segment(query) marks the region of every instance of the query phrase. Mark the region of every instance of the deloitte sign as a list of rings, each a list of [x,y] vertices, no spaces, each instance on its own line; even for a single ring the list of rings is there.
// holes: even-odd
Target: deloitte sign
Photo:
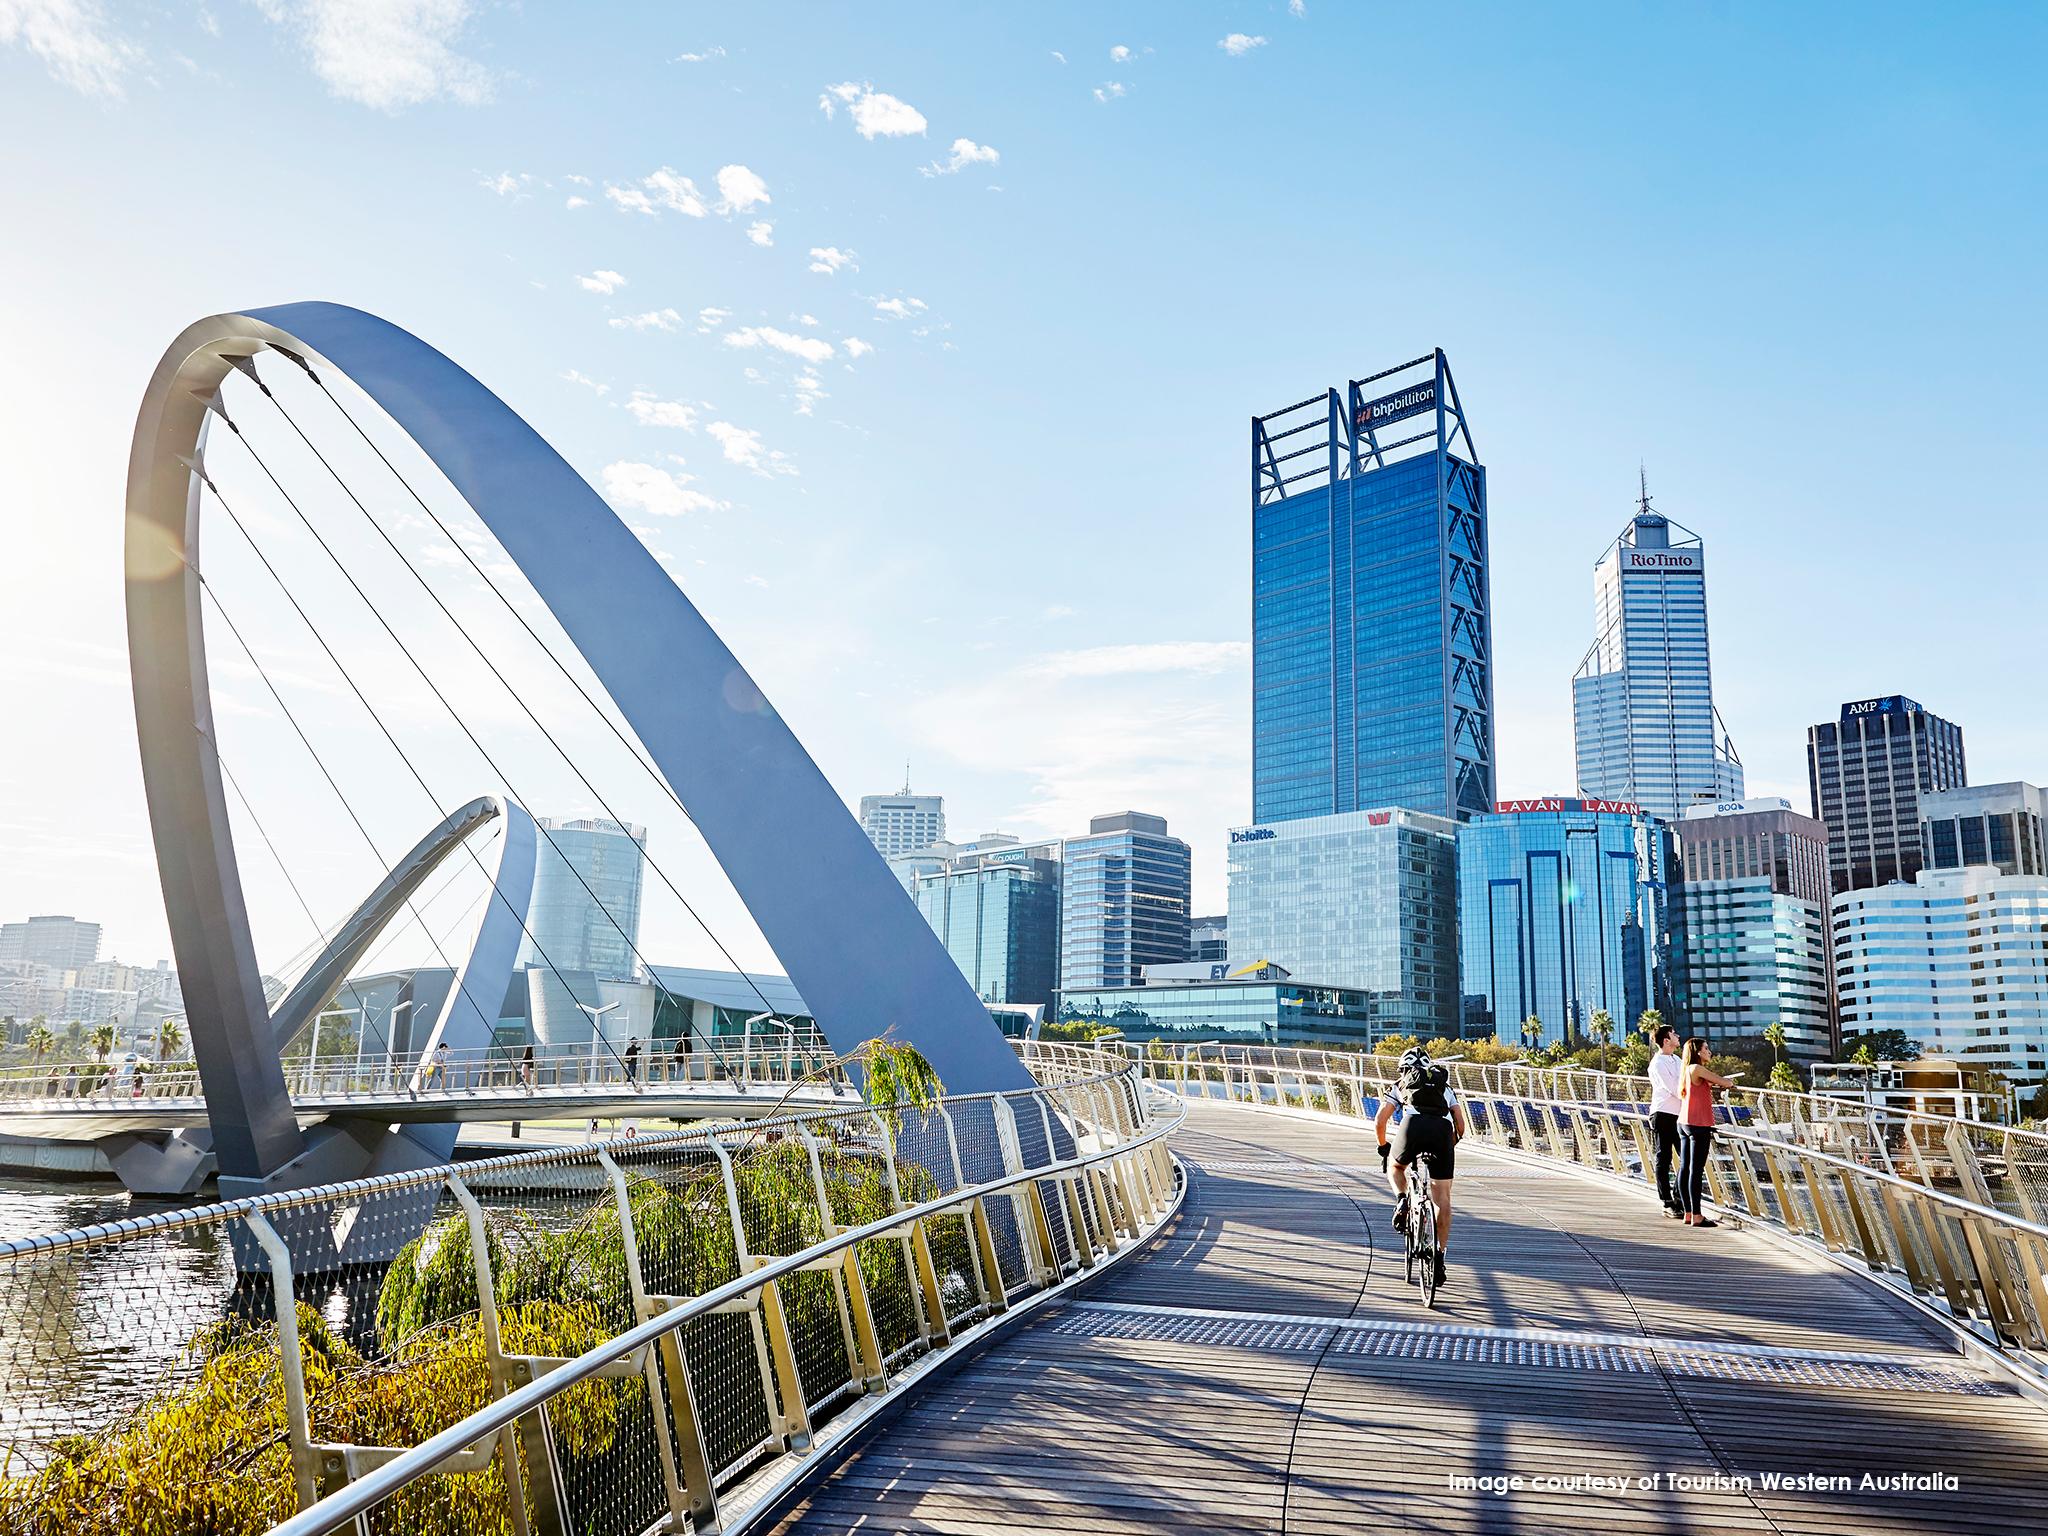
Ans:
[[[1230,833],[1231,844],[1239,844],[1266,841],[1276,839],[1277,833],[1272,827],[1255,827],[1246,829],[1233,829]]]

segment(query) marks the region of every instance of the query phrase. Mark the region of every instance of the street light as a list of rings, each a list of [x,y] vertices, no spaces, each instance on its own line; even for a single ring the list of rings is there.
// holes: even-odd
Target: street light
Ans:
[[[591,1048],[591,1061],[593,1072],[598,1059],[598,1048],[601,1038],[601,1020],[604,1015],[620,1006],[620,1001],[615,1001],[597,1008],[579,1001],[575,1005],[590,1017],[593,1030],[593,1038]]]
[[[793,1058],[796,1033],[793,1025],[779,1017],[771,1011],[753,1015],[746,1020],[743,1027],[747,1033],[743,1036],[743,1073],[745,1069],[744,1063],[751,1055],[751,1030],[753,1025],[765,1021],[775,1024],[785,1032],[785,1077],[793,1074]]]
[[[386,1066],[385,1083],[389,1084],[393,1076],[395,1043],[394,1028],[400,1015],[416,1007],[416,1000],[406,1000],[394,1003],[387,1012],[384,1023],[384,1030],[386,1037]],[[361,1076],[363,1039],[359,1039],[357,1075]],[[366,1004],[364,1009],[365,1021],[364,1038],[367,1034],[368,1009]]]

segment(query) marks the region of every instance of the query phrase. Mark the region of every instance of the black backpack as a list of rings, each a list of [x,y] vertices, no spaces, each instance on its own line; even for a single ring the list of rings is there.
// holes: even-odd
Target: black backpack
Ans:
[[[1403,1074],[1400,1083],[1404,1099],[1409,1108],[1418,1112],[1441,1115],[1449,1112],[1447,1093],[1449,1079],[1448,1070],[1440,1064],[1430,1063],[1424,1066],[1413,1067]]]

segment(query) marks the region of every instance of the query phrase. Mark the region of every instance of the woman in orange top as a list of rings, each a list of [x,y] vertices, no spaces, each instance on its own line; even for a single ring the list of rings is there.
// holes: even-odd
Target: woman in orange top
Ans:
[[[1684,1222],[1690,1226],[1712,1227],[1719,1224],[1701,1213],[1706,1169],[1714,1133],[1714,1097],[1716,1090],[1733,1086],[1733,1079],[1714,1072],[1709,1065],[1711,1053],[1706,1041],[1698,1036],[1685,1040],[1681,1056],[1681,1096],[1684,1110],[1679,1195]]]

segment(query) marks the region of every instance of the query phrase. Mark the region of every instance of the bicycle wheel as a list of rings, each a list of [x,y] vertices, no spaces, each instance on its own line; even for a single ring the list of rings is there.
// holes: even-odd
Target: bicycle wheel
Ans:
[[[1433,1309],[1436,1292],[1436,1255],[1434,1203],[1426,1186],[1420,1193],[1420,1205],[1412,1222],[1411,1231],[1417,1235],[1411,1246],[1411,1268],[1418,1260],[1420,1265],[1419,1281],[1426,1309]]]

